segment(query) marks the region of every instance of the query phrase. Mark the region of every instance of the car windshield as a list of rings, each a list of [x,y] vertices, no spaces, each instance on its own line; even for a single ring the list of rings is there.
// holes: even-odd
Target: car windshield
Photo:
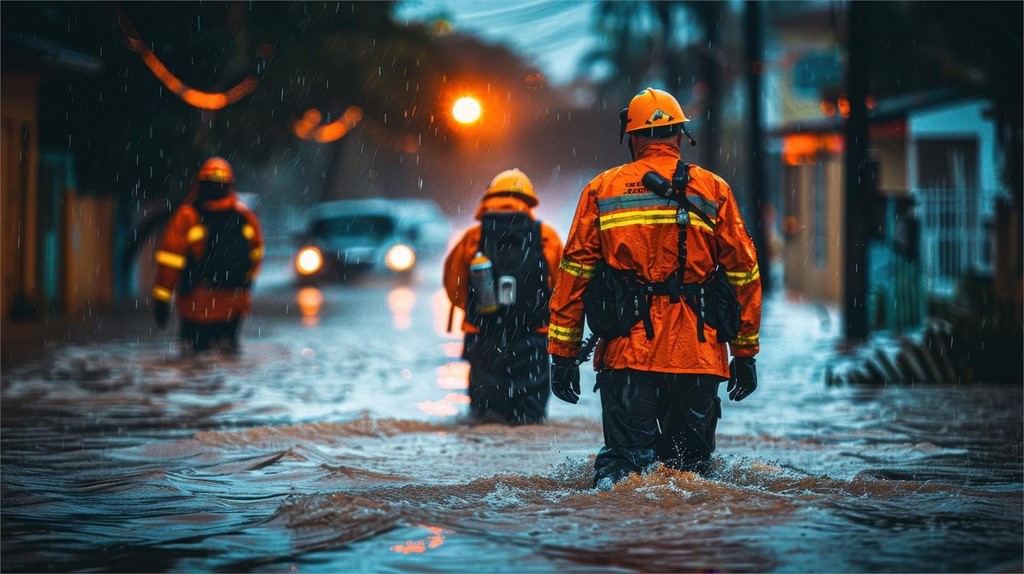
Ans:
[[[311,235],[317,238],[340,237],[371,237],[377,239],[382,239],[393,233],[394,227],[392,218],[381,215],[356,215],[354,216],[345,216],[319,220],[312,223],[311,230]]]

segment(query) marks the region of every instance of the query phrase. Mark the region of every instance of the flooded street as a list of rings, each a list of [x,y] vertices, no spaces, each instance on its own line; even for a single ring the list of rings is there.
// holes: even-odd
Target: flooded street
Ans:
[[[445,332],[449,309],[436,265],[407,282],[375,279],[299,291],[281,270],[258,285],[256,315],[245,324],[240,357],[179,358],[171,332],[140,335],[108,327],[109,340],[53,345],[43,357],[4,368],[2,380],[2,571],[473,571],[480,572],[645,571],[1020,572],[1023,565],[1022,386],[826,387],[823,374],[841,331],[836,311],[774,297],[765,302],[759,391],[742,403],[724,402],[713,471],[704,476],[662,470],[629,479],[609,491],[591,491],[592,457],[601,445],[600,404],[586,368],[580,405],[551,400],[548,424],[517,427],[468,424],[460,335]]]

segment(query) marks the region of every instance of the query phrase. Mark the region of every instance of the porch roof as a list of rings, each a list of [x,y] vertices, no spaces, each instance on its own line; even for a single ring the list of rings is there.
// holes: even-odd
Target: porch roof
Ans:
[[[879,125],[905,122],[908,115],[912,112],[978,97],[960,89],[950,87],[922,92],[914,92],[877,100],[873,109],[868,110],[868,120],[871,125]],[[821,117],[791,122],[765,131],[768,135],[774,137],[803,133],[834,133],[844,131],[846,119],[838,115],[831,117]]]

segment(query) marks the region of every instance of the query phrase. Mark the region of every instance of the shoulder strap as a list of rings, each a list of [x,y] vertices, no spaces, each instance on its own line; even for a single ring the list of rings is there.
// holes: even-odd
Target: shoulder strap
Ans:
[[[677,168],[672,181],[673,188],[675,192],[674,199],[688,210],[696,213],[713,231],[716,226],[706,213],[689,200],[685,192],[690,180],[689,172],[690,164],[684,162],[680,159],[677,164]]]
[[[686,189],[690,180],[689,173],[689,164],[679,160],[672,182],[674,192],[673,197],[679,204],[679,209],[692,210],[714,229],[710,221],[705,214],[694,205],[686,196]],[[688,226],[679,226],[678,256],[679,264],[674,284],[670,286],[672,301],[675,302],[679,300],[679,285],[685,284],[685,273],[687,253],[686,239]],[[705,342],[704,330],[703,293],[698,293],[699,301],[695,309],[697,316],[697,334],[699,342]]]

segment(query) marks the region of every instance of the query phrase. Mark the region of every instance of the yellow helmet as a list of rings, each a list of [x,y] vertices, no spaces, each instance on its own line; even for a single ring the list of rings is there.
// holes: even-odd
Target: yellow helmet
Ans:
[[[643,129],[651,129],[683,123],[689,121],[675,97],[665,91],[649,87],[632,97],[628,107],[620,111],[620,142],[624,134]],[[653,131],[648,133],[653,135]]]
[[[225,184],[232,184],[234,180],[232,167],[225,159],[218,157],[211,157],[204,162],[198,173],[198,181],[213,182]]]
[[[517,168],[502,171],[493,178],[489,186],[484,193],[483,198],[487,198],[493,196],[510,195],[517,196],[524,200],[530,207],[534,207],[539,204],[539,200],[534,190],[533,184],[525,174]]]

